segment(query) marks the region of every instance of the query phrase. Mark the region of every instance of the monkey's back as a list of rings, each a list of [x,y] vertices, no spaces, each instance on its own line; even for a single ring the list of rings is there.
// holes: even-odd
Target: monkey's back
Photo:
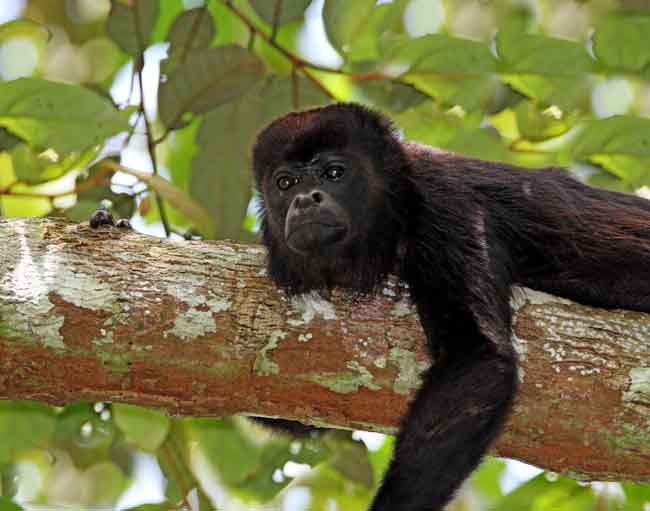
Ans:
[[[439,151],[416,144],[405,144],[408,156],[420,164],[414,166],[417,181],[434,188],[462,191],[459,198],[465,211],[470,212],[473,204],[484,210],[487,226],[488,243],[507,249],[511,262],[513,275],[517,283],[591,305],[612,308],[622,308],[650,312],[650,201],[641,197],[592,188],[569,177],[563,169],[555,168],[533,171],[501,163],[486,162]]]

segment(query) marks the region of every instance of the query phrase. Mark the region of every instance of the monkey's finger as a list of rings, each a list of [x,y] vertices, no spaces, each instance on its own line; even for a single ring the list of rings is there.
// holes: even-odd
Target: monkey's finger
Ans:
[[[106,225],[114,226],[115,224],[114,219],[111,213],[107,209],[103,208],[98,208],[91,216],[89,222],[91,228],[98,228],[99,226]]]
[[[132,226],[129,220],[125,218],[123,218],[118,220],[115,224],[116,227],[122,229],[129,230],[133,230]]]

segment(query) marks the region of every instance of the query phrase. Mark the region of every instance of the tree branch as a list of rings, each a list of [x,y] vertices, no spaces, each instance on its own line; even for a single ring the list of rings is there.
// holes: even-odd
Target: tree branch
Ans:
[[[174,414],[211,415],[245,413],[287,417],[317,424],[393,432],[418,382],[417,373],[428,365],[421,328],[402,285],[389,281],[377,297],[354,300],[338,290],[327,300],[312,298],[289,301],[264,275],[262,247],[220,242],[167,241],[114,229],[89,230],[88,226],[50,219],[0,219],[0,398],[33,399],[59,404],[74,400],[118,401],[163,408]],[[590,308],[530,290],[515,290],[513,335],[521,354],[521,391],[511,420],[495,447],[496,452],[554,470],[591,479],[650,481],[650,315]]]

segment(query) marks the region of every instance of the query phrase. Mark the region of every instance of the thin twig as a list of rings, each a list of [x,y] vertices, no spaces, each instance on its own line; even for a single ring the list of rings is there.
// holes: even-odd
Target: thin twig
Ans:
[[[299,71],[329,97],[333,99],[337,99],[334,94],[330,91],[318,80],[314,76],[307,72],[306,68],[319,71],[337,74],[347,74],[343,70],[332,68],[311,63],[290,52],[276,42],[273,37],[268,35],[247,18],[245,14],[232,4],[231,0],[219,0],[248,27],[250,31],[259,36],[273,48],[280,53],[292,63],[293,67]]]
[[[144,52],[146,48],[146,42],[142,39],[141,22],[139,18],[137,9],[134,9],[134,19],[136,27],[136,36],[138,43],[138,57],[134,64],[136,68],[138,77],[138,83],[140,94],[139,111],[144,119],[148,151],[151,159],[154,175],[158,175],[157,159],[155,152],[156,145],[154,144],[151,124],[146,113],[144,105],[143,70],[144,66]],[[156,201],[166,237],[169,237],[170,229],[163,202],[159,195],[155,192]]]
[[[292,108],[296,111],[299,107],[299,84],[296,67],[292,67],[291,76],[292,104]]]
[[[247,45],[247,50],[252,51],[254,47],[256,34],[255,31],[249,28],[249,37]]]
[[[280,16],[282,12],[283,0],[276,0],[273,19],[271,38],[274,42],[277,35],[277,32],[279,21]]]
[[[170,446],[169,442],[165,442],[159,450],[159,455],[163,458],[167,465],[167,467],[179,488],[181,495],[181,501],[184,509],[193,509],[188,500],[188,494],[193,487],[190,480],[189,482],[184,475],[182,469],[178,468],[178,463],[175,454],[177,454],[171,450],[176,446]]]
[[[247,18],[245,14],[232,4],[231,0],[219,0],[245,24],[249,29],[253,31],[263,39],[271,46],[294,64],[297,68],[302,68],[306,67],[315,70],[337,74],[346,74],[346,72],[340,69],[332,68],[311,63],[290,52],[281,46],[262,30]]]
[[[156,154],[156,145],[153,138],[151,124],[146,113],[144,105],[143,69],[144,65],[139,65],[137,70],[140,93],[140,101],[139,110],[142,114],[145,123],[145,127],[148,151],[151,161],[154,175],[159,175]],[[156,203],[158,207],[161,221],[165,232],[166,237],[168,237],[171,231],[169,222],[166,213],[164,202],[157,192],[153,191],[156,198]],[[141,56],[142,64],[144,63],[144,55]]]
[[[184,62],[188,54],[192,47],[194,40],[196,37],[206,12],[207,12],[207,8],[203,7],[193,21],[190,33],[190,37],[187,38],[182,45],[181,52],[180,62]]]

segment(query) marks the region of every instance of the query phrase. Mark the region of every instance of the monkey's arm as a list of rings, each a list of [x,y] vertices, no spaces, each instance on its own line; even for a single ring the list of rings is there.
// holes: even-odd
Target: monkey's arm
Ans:
[[[516,355],[510,341],[510,280],[507,251],[482,228],[470,216],[466,225],[450,224],[445,234],[422,234],[411,256],[416,264],[405,272],[431,349],[440,361],[423,375],[423,383],[403,421],[395,446],[394,457],[372,507],[371,511],[440,511],[471,472],[477,466],[508,415],[517,387]],[[474,219],[483,220],[482,211]]]
[[[448,317],[457,324],[450,324],[443,340],[447,345],[462,340],[478,345],[470,352],[453,356],[428,370],[423,377],[423,384],[403,421],[401,431],[397,438],[393,459],[371,509],[373,511],[440,511],[479,462],[507,417],[516,389],[516,369],[515,356],[507,346],[502,349],[490,341],[480,342],[482,334],[476,330],[476,324],[462,325],[468,318],[462,314]]]

